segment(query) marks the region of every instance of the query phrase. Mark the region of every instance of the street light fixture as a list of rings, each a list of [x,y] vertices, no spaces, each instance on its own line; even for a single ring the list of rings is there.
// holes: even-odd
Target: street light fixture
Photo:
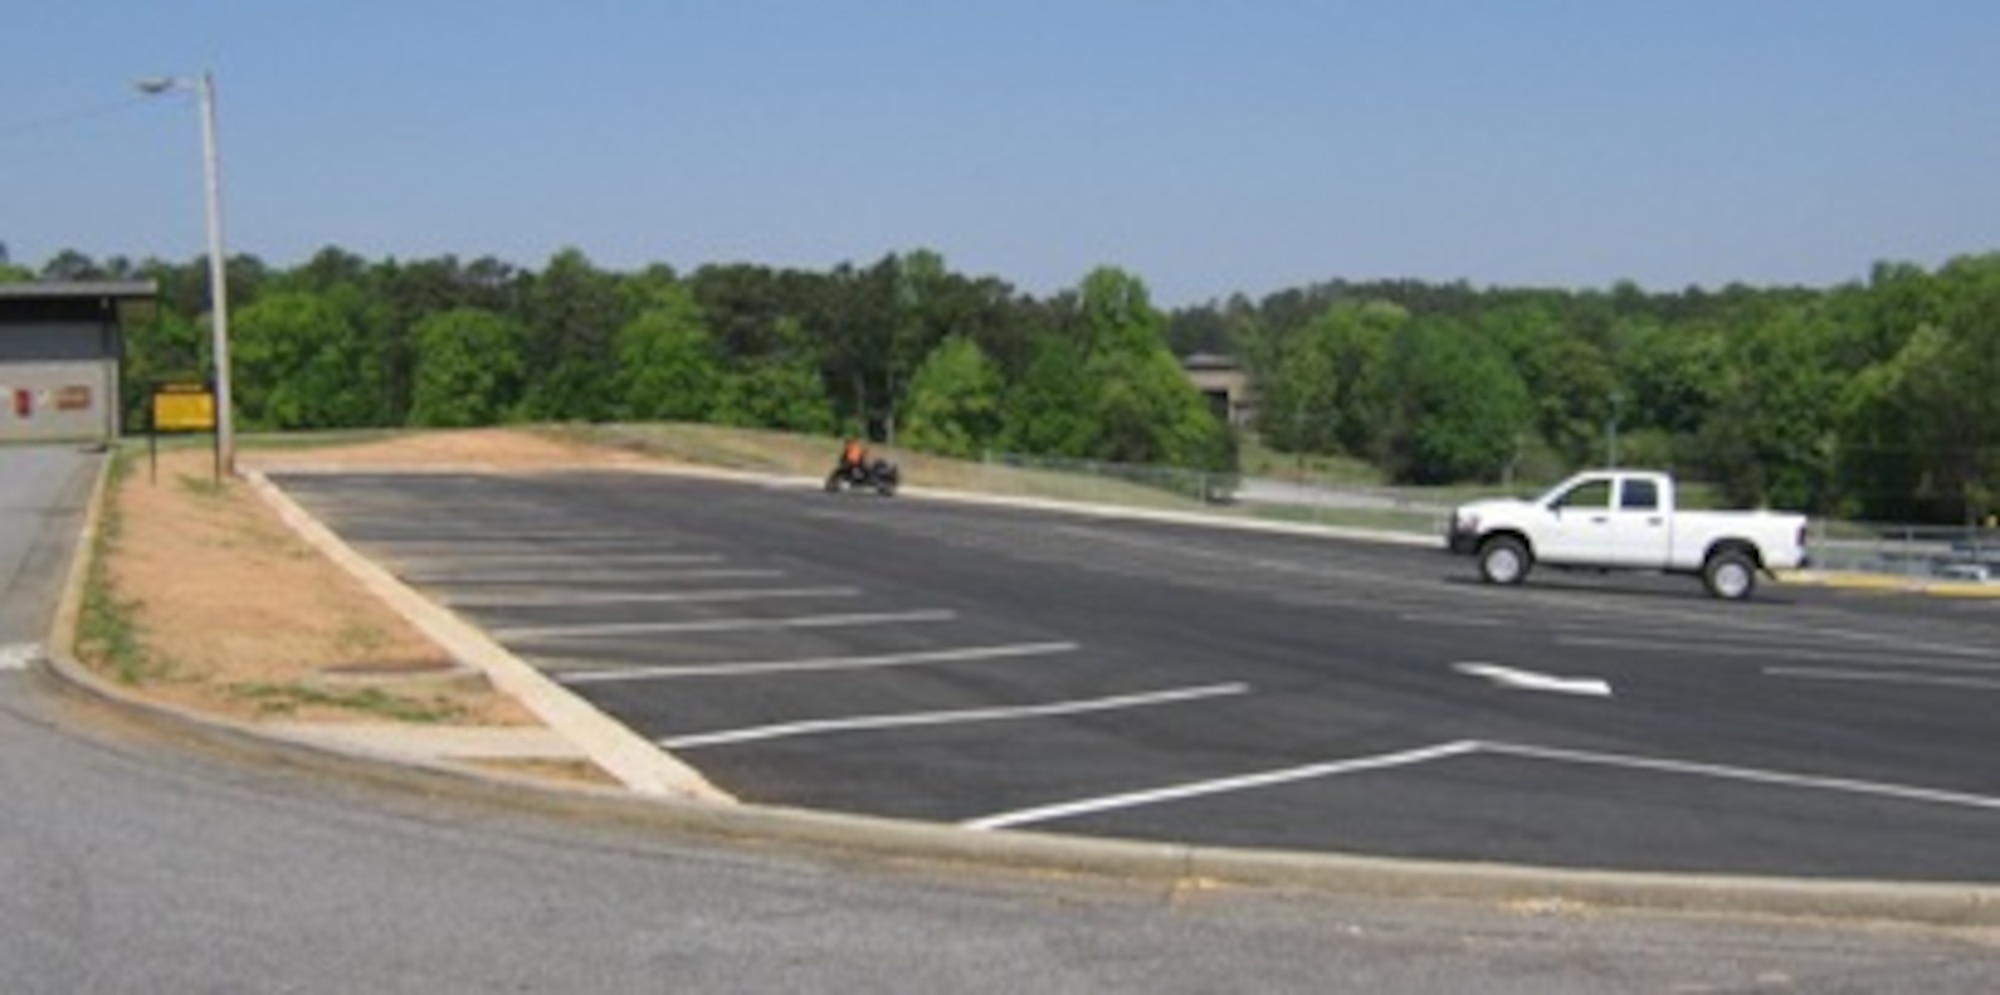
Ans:
[[[193,91],[199,96],[202,123],[213,335],[212,344],[215,384],[217,460],[220,473],[234,475],[235,455],[230,374],[226,268],[223,241],[220,181],[216,134],[215,91],[213,74],[205,72],[198,77],[154,77],[137,81],[136,88],[150,96],[178,89]]]

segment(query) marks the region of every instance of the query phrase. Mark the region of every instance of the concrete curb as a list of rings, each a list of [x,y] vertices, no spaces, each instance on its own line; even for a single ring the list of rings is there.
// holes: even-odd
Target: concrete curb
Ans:
[[[1924,595],[1933,597],[1979,599],[1984,598],[2000,598],[2000,583],[1987,583],[1834,571],[1807,571],[1790,572],[1784,576],[1783,582],[1845,590]]]
[[[698,772],[597,710],[578,696],[545,677],[474,626],[414,591],[381,567],[364,558],[275,487],[262,472],[250,468],[242,472],[254,491],[303,539],[349,573],[368,590],[436,642],[451,656],[484,672],[495,687],[510,694],[550,726],[574,742],[594,762],[639,794],[673,796],[704,802],[732,803],[733,797],[712,785]]]
[[[112,685],[73,661],[74,635],[108,475],[108,462],[98,481],[49,644],[51,673],[70,688],[207,741],[293,763],[454,797],[648,826],[704,837],[781,844],[894,861],[926,862],[999,871],[1067,874],[1169,885],[1206,884],[1297,889],[1395,898],[1476,901],[1536,908],[1610,908],[1691,913],[1889,921],[1936,927],[2000,927],[2000,886],[1662,874],[1394,859],[1086,838],[1020,831],[978,831],[955,826],[751,805],[704,803],[699,782],[676,781],[681,771],[640,766],[637,779],[657,790],[628,792],[556,784],[463,765],[427,762],[353,743],[275,735],[274,731],[154,702]],[[463,624],[410,591],[379,568],[364,561],[363,581],[381,596],[408,599],[424,618],[456,638]],[[332,534],[284,498],[301,523],[330,538]],[[700,471],[694,474],[768,483],[774,478]],[[550,682],[538,675],[522,689],[539,695]],[[501,671],[529,667],[502,651]],[[551,705],[562,723],[577,719],[565,705]],[[335,538],[331,548],[356,561],[360,557]],[[483,636],[462,648],[483,652]],[[260,492],[277,490],[258,473]],[[604,742],[599,748],[614,753],[625,747]],[[560,688],[549,685],[585,709],[590,708]]]

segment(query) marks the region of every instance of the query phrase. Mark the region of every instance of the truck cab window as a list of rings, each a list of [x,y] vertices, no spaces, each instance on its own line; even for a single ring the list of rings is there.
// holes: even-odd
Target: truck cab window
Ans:
[[[1593,480],[1581,483],[1564,493],[1555,501],[1553,506],[1558,509],[1603,510],[1610,506],[1611,482],[1607,480]]]
[[[1659,508],[1658,484],[1654,480],[1640,479],[1628,479],[1622,484],[1619,508],[1623,510],[1634,511],[1653,511]]]

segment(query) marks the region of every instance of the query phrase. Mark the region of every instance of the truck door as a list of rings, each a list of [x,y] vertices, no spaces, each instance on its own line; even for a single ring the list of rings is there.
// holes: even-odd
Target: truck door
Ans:
[[[1657,569],[1666,567],[1671,538],[1668,510],[1665,506],[1660,480],[1650,477],[1627,477],[1620,480],[1609,516],[1609,549],[1612,563],[1622,567]]]
[[[1535,553],[1537,559],[1555,564],[1609,564],[1611,537],[1610,511],[1615,489],[1610,478],[1590,478],[1582,481],[1550,500],[1545,507],[1552,521],[1537,537]]]

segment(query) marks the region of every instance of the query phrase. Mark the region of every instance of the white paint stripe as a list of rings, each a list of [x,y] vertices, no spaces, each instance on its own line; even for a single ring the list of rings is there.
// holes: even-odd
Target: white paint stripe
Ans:
[[[1946,659],[1917,660],[1904,656],[1887,657],[1868,653],[1690,641],[1654,642],[1608,638],[1559,637],[1557,643],[1594,648],[1613,648],[1644,652],[1669,653],[1682,656],[1705,654],[1725,656],[1746,656],[1765,659],[1863,663],[1878,666],[1970,671],[2000,671],[2000,664]],[[1928,651],[1971,655],[1976,652],[1968,649],[1941,650],[1933,649]],[[1990,650],[1977,654],[1990,658]]]
[[[564,569],[560,571],[561,579],[568,581],[596,578],[626,579],[649,579],[652,574],[648,568],[640,566],[624,568],[614,566],[588,569]],[[475,567],[455,570],[424,570],[398,571],[405,579],[425,583],[449,583],[462,579],[478,579],[492,576],[495,571]],[[724,562],[725,557],[713,554],[687,554],[659,557],[655,562],[662,566],[693,565]],[[545,570],[532,575],[544,580],[549,579],[549,572]]]
[[[1502,688],[1574,695],[1610,697],[1613,691],[1607,681],[1594,678],[1567,678],[1514,668],[1478,662],[1462,662],[1454,665],[1454,670],[1472,676],[1483,678]]]
[[[0,645],[0,670],[23,670],[43,656],[43,648],[38,644],[28,643]]]
[[[1433,624],[1470,627],[1499,627],[1514,626],[1522,624],[1518,619],[1511,618],[1445,614],[1403,613],[1398,616],[1399,621],[1422,624]]]
[[[745,663],[600,669],[551,673],[552,677],[566,684],[610,683],[659,679],[748,676],[777,673],[854,670],[925,665],[1068,653],[1081,648],[1074,642],[1045,643],[982,647],[888,655],[826,658]],[[552,666],[554,661],[538,660],[544,666]]]
[[[768,569],[732,569],[727,568],[672,571],[642,571],[612,577],[580,578],[574,574],[553,575],[547,571],[530,574],[489,573],[449,579],[448,583],[454,587],[514,587],[531,591],[555,591],[570,590],[564,584],[590,581],[651,584],[684,581],[728,580],[777,578],[785,575],[784,571]]]
[[[502,558],[568,552],[577,547],[590,547],[588,555],[625,556],[655,555],[681,546],[678,540],[633,536],[595,538],[581,542],[567,542],[560,546],[546,543],[516,541],[504,533],[488,533],[477,538],[453,539],[390,540],[382,544],[394,547],[398,553],[411,556],[462,556],[470,558]]]
[[[430,529],[418,534],[406,536],[389,535],[368,538],[362,541],[374,544],[408,546],[439,545],[463,542],[485,544],[498,542],[515,543],[580,543],[629,544],[654,541],[648,537],[633,534],[596,531],[561,532],[557,531],[512,531],[502,525],[475,529]]]
[[[493,594],[448,596],[444,599],[453,606],[486,608],[516,606],[528,607],[668,603],[715,603],[804,598],[838,598],[859,596],[860,590],[854,587],[818,587],[804,588],[729,589],[671,592],[533,592],[517,594],[497,593]]]
[[[574,625],[503,628],[491,630],[494,637],[505,639],[538,639],[662,633],[773,630],[800,628],[826,628],[905,623],[949,621],[956,618],[956,612],[948,610],[926,610],[912,612],[814,616],[773,619],[755,618],[708,619],[696,621],[583,624]]]
[[[1973,678],[1958,678],[1899,672],[1862,671],[1825,668],[1805,668],[1771,667],[1764,670],[1766,675],[1812,680],[1883,683],[1990,690],[2000,690],[2000,680]]]
[[[1055,821],[1070,817],[1263,788],[1295,782],[1413,765],[1470,754],[1479,750],[1476,741],[1456,741],[1400,752],[1205,781],[1037,807],[992,815],[960,823],[965,829],[988,830]]]
[[[417,569],[425,569],[440,573],[459,572],[489,572],[495,569],[514,569],[566,565],[605,569],[627,569],[661,564],[672,565],[713,561],[718,558],[711,554],[666,553],[632,554],[597,553],[584,551],[550,550],[541,552],[519,552],[504,554],[447,552],[416,554],[398,551],[393,554],[395,562]]]
[[[1479,744],[1481,751],[1517,757],[1589,765],[1706,777],[1795,788],[1820,790],[1978,809],[2000,810],[2000,797],[1995,797],[1843,778],[1795,774],[1743,767],[1488,742]]]
[[[1795,630],[1745,631],[1693,628],[1679,631],[1675,638],[1685,638],[1688,633],[1706,631],[1740,640],[1769,639],[1779,643],[1778,650],[1808,640],[1823,643],[1847,644],[1858,653],[1870,644],[1898,654],[1915,653],[1982,658],[1992,658],[1992,649],[1975,645],[1925,642],[1908,633],[1883,632],[1877,633],[1858,633],[1806,626]],[[1588,637],[1568,637],[1575,639],[1578,645],[1623,645],[1634,641],[1599,636],[1594,643]],[[1740,652],[1759,652],[1758,643],[1740,643],[1730,644]]]
[[[1094,699],[1035,705],[805,721],[667,738],[658,742],[669,749],[722,745],[819,734],[1028,719],[1173,704],[1188,701],[1243,694],[1249,690],[1248,685],[1233,683]]]

